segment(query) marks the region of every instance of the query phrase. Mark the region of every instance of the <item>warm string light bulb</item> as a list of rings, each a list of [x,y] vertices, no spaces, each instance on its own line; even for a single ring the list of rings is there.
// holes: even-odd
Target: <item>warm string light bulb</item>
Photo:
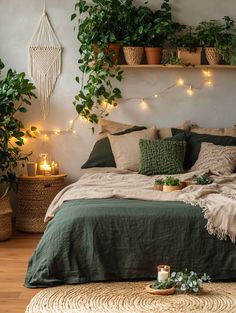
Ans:
[[[203,74],[207,77],[211,77],[212,76],[211,72],[207,69],[208,70],[203,70]]]
[[[154,98],[158,98],[159,97],[158,94],[154,94]]]
[[[180,78],[179,80],[178,78],[177,85],[179,86],[183,86],[184,84],[184,80]]]
[[[193,90],[192,86],[189,86],[189,88],[187,90],[188,95],[191,96],[193,95]]]
[[[209,87],[213,86],[213,82],[210,80],[209,80],[205,82],[205,85]]]
[[[143,98],[141,102],[141,107],[144,111],[145,110],[148,108],[148,105],[144,98]]]

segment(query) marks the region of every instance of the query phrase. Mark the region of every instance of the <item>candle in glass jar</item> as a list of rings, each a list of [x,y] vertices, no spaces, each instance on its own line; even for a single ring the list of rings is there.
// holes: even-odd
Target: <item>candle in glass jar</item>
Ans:
[[[43,162],[39,167],[40,171],[44,174],[42,175],[48,176],[46,175],[51,175],[51,167],[48,163],[47,165],[47,161],[45,159]]]
[[[58,175],[59,173],[59,165],[57,161],[52,161],[51,164],[51,171],[52,175]]]
[[[162,270],[158,272],[158,281],[161,282],[165,282],[168,278],[169,274],[167,270],[166,272],[164,269],[160,269]]]

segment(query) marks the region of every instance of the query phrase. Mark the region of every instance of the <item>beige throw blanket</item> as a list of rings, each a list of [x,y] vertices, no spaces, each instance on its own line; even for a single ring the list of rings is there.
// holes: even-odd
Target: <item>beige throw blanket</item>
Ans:
[[[212,176],[214,180],[213,184],[204,186],[200,185],[192,185],[181,190],[169,193],[154,190],[153,186],[155,178],[162,178],[166,176],[148,176],[122,171],[117,171],[113,172],[93,172],[83,175],[81,179],[75,183],[63,189],[55,198],[48,209],[45,220],[52,218],[55,212],[64,201],[75,199],[87,199],[116,198],[135,199],[157,201],[181,201],[200,206],[203,210],[204,216],[207,220],[207,229],[209,234],[213,234],[222,240],[228,237],[235,243],[236,239],[236,173],[229,176]],[[176,175],[181,181],[189,179],[195,174],[204,174],[197,172],[185,173],[187,174]]]

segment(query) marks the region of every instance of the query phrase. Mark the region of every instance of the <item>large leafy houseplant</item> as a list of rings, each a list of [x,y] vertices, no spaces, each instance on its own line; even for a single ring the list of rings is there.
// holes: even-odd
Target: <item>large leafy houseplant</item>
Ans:
[[[80,0],[75,5],[75,10],[79,10],[77,33],[77,37],[80,43],[80,57],[78,61],[82,76],[81,84],[79,93],[75,97],[74,104],[79,115],[92,123],[97,123],[99,118],[108,115],[107,108],[109,105],[116,106],[116,99],[121,98],[121,92],[119,88],[113,88],[113,79],[120,81],[122,80],[122,72],[118,66],[115,66],[113,60],[114,52],[108,49],[110,43],[119,42],[123,36],[122,21],[125,10],[125,4],[131,0],[93,0],[89,4],[84,0]],[[72,20],[76,18],[78,14],[74,13],[71,17]],[[76,81],[80,83],[79,77],[76,77]],[[86,74],[86,83],[84,81]]]
[[[21,148],[24,144],[23,136],[26,134],[23,132],[24,127],[18,116],[23,113],[27,112],[26,106],[31,105],[30,99],[36,95],[32,92],[35,88],[33,84],[25,77],[25,73],[18,73],[9,68],[4,78],[0,77],[0,150],[0,185],[5,184],[6,189],[3,195],[7,194],[8,190],[17,188],[17,180],[15,172],[15,169],[19,161],[28,159],[26,155],[22,154]],[[4,66],[4,65],[0,59],[0,76]]]

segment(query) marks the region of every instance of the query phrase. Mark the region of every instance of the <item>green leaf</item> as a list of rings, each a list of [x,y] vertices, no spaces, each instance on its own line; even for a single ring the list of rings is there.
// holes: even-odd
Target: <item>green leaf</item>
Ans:
[[[71,16],[71,21],[74,20],[77,15],[75,14],[77,13],[73,13]]]
[[[27,112],[27,109],[25,107],[21,107],[20,106],[19,111],[23,113]]]

